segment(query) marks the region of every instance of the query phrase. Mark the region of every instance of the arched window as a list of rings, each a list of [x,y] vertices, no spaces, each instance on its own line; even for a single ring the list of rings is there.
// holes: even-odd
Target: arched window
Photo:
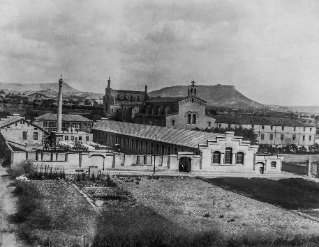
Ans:
[[[191,114],[188,114],[187,124],[191,124]]]
[[[243,164],[244,162],[244,153],[242,152],[238,152],[236,156],[236,164]]]
[[[225,153],[225,164],[232,164],[232,148],[226,148]]]
[[[192,121],[193,119],[192,124],[196,124],[196,114],[193,114],[193,118]]]
[[[212,163],[219,164],[220,164],[221,153],[219,151],[215,151],[213,154],[212,159]]]

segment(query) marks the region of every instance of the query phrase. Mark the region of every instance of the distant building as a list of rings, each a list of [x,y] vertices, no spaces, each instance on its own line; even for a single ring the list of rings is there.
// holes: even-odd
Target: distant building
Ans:
[[[147,86],[145,86],[145,91],[122,90],[115,90],[111,88],[111,81],[109,77],[107,89],[106,87],[105,91],[105,95],[103,98],[104,109],[108,117],[109,116],[118,116],[124,118],[124,120],[129,120],[133,118],[136,112],[136,107],[142,106],[147,98],[148,98],[147,93]]]
[[[48,132],[40,126],[25,119],[17,114],[13,116],[9,116],[6,118],[1,118],[0,123],[0,129],[1,133],[7,141],[13,142],[18,144],[35,145],[42,145],[44,140],[48,136]]]
[[[90,132],[93,124],[93,121],[84,117],[80,115],[76,115],[62,114],[62,131],[69,131],[69,130],[74,132],[79,131],[85,131]],[[44,129],[50,132],[52,131],[56,131],[57,127],[57,114],[47,113],[47,114],[40,116],[36,118],[35,123],[39,125],[39,126],[43,126]]]
[[[280,146],[294,144],[298,146],[309,146],[315,144],[316,128],[315,123],[311,121],[305,121],[301,119],[295,118],[285,118],[263,117],[252,116],[230,115],[214,115],[213,118],[216,119],[215,127],[225,129],[230,127],[231,128],[241,127],[250,129],[251,127],[257,135],[259,144],[265,144],[276,145]]]
[[[28,95],[28,102],[40,105],[44,102],[43,101],[50,99],[50,98],[43,94],[39,93],[35,93]]]

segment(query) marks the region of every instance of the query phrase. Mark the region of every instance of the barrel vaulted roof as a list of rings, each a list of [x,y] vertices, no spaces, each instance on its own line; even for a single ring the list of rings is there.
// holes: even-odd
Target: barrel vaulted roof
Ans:
[[[105,120],[94,123],[93,130],[98,130],[103,131],[130,136],[162,142],[186,147],[197,148],[199,144],[205,143],[209,140],[216,140],[217,134],[215,133],[202,132],[183,129],[176,129],[172,128],[155,126],[138,124]]]

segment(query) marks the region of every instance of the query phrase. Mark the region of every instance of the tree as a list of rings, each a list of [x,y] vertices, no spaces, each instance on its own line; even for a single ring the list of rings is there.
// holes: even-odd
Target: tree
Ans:
[[[28,108],[26,111],[26,113],[24,115],[25,119],[28,120],[34,121],[37,116],[38,118],[39,114],[38,112]]]

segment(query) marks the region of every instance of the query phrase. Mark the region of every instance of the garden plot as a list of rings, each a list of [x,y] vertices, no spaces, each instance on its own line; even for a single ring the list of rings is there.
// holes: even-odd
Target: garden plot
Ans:
[[[228,237],[245,236],[252,236],[254,235],[267,238],[290,237],[301,235],[304,236],[317,236],[319,231],[319,223],[311,220],[300,217],[284,209],[246,197],[200,180],[191,178],[166,178],[152,179],[142,178],[139,184],[123,182],[122,186],[131,193],[138,202],[152,209],[159,214],[186,229],[194,231],[203,231],[218,230]]]

